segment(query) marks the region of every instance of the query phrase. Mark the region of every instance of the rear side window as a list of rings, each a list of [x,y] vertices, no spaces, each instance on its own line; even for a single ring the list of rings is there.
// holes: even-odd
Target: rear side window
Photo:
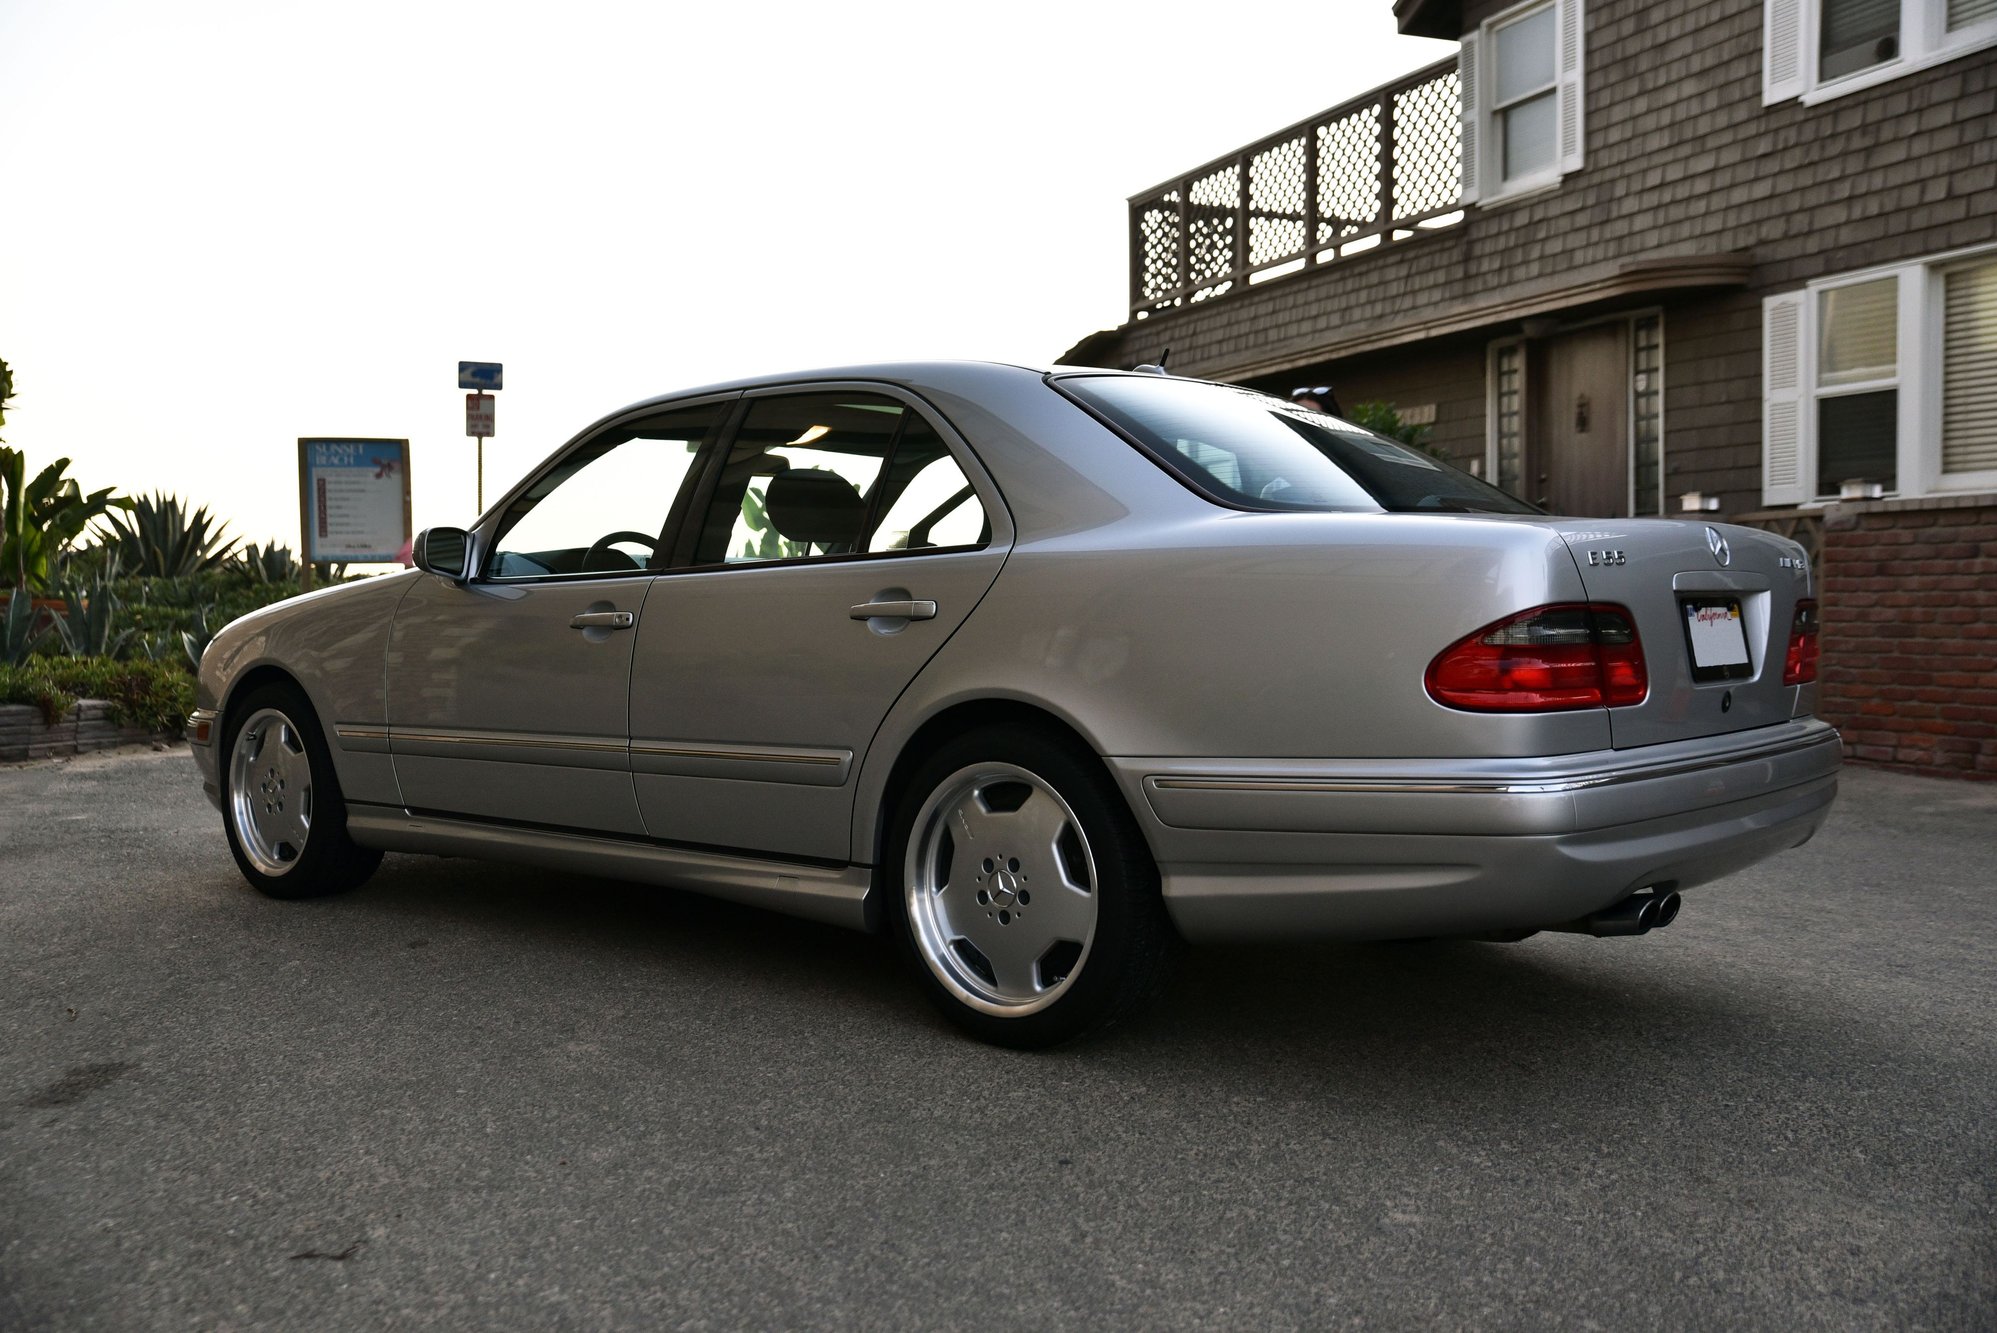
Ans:
[[[1063,376],[1051,382],[1102,417],[1154,459],[1204,495],[1230,507],[1264,511],[1438,512],[1539,513],[1534,507],[1439,460],[1322,413],[1306,410],[1258,393],[1219,384],[1164,376]]]

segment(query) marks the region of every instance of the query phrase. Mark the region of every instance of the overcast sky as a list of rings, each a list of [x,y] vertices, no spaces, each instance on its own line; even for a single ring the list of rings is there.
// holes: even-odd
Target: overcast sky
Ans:
[[[240,536],[297,544],[296,439],[302,435],[409,437],[418,527],[473,516],[472,452],[454,372],[460,358],[504,362],[496,438],[487,444],[487,501],[586,423],[630,400],[731,376],[880,359],[942,356],[1049,362],[1086,333],[1122,322],[1126,298],[1125,197],[1454,50],[1394,33],[1389,0],[1243,3],[773,4],[598,3],[160,3],[156,0],[0,0],[0,356],[14,367],[18,396],[4,436],[36,467],[67,454],[85,485],[173,491],[217,510]]]

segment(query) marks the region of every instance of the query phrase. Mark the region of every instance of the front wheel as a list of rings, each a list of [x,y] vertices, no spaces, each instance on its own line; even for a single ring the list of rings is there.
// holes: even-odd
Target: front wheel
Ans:
[[[958,737],[920,764],[898,808],[887,862],[897,873],[897,925],[928,992],[953,1021],[984,1040],[1020,1048],[1043,1047],[1109,1026],[1148,1001],[1162,985],[1177,942],[1163,906],[1156,869],[1134,821],[1098,757],[1069,742],[1017,729],[987,728]]]
[[[378,867],[383,853],[356,845],[347,834],[345,804],[334,773],[330,753],[309,703],[298,690],[279,683],[256,687],[231,708],[223,742],[224,820],[232,853],[244,877],[262,893],[285,900],[324,896],[358,886]]]

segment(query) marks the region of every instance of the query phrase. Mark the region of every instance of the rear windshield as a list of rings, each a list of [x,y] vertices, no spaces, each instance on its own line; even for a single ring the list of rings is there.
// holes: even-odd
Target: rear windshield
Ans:
[[[1201,381],[1158,376],[1063,376],[1051,382],[1102,417],[1193,488],[1230,507],[1272,511],[1439,511],[1532,514],[1540,510],[1431,456],[1383,438],[1337,418],[1247,390]]]

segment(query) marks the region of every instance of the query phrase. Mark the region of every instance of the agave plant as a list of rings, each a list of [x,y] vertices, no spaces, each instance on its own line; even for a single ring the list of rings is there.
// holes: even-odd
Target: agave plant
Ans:
[[[213,604],[204,604],[195,611],[193,629],[180,631],[180,640],[188,661],[198,672],[202,656],[215,634],[215,628],[210,628],[209,617],[214,608]]]
[[[68,656],[116,658],[121,654],[132,634],[132,629],[117,629],[116,624],[122,604],[108,589],[100,587],[87,593],[79,587],[66,587],[61,592],[67,608],[53,615],[54,627]]]
[[[17,591],[9,600],[5,617],[0,620],[0,665],[19,666],[48,635],[48,627],[38,625],[40,614],[27,593]]]
[[[297,582],[301,574],[301,565],[289,547],[273,542],[261,548],[256,543],[248,543],[238,550],[229,567],[253,585]]]
[[[226,524],[217,521],[205,506],[191,511],[180,497],[159,493],[132,501],[128,517],[107,513],[102,534],[103,545],[115,552],[123,568],[138,577],[184,577],[222,567],[236,548],[236,539],[223,537]]]

